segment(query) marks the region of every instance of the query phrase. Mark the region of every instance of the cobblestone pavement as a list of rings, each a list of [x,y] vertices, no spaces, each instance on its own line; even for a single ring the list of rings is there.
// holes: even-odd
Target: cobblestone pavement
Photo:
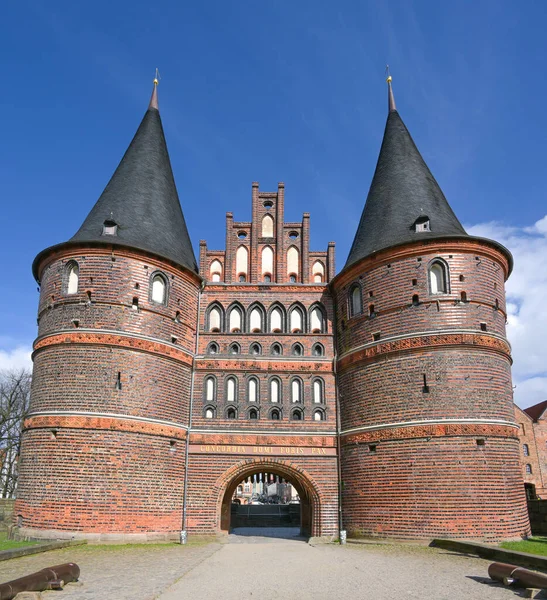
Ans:
[[[398,599],[443,600],[510,600],[523,597],[523,591],[492,584],[486,575],[490,561],[450,553],[444,550],[420,546],[364,545],[322,545],[310,546],[306,542],[276,539],[272,544],[251,536],[248,543],[240,542],[236,546],[229,543],[187,573],[168,590],[160,595],[160,600],[212,600],[268,600],[292,598],[296,600],[391,600]]]
[[[183,600],[268,600],[292,598],[296,600],[391,600],[395,599],[446,600],[514,600],[524,596],[523,591],[492,584],[486,575],[489,561],[422,546],[376,544],[352,545],[310,545],[298,539],[264,538],[268,531],[247,529],[244,535],[229,535],[224,544],[216,542],[181,545],[104,546],[81,546],[0,562],[0,581],[5,581],[62,562],[75,562],[81,566],[81,584],[68,584],[62,592],[43,592],[43,600]],[[295,535],[293,529],[286,532],[278,530],[274,535]]]
[[[191,543],[185,546],[177,544],[161,545],[105,546],[91,545],[62,549],[0,562],[0,582],[7,581],[39,570],[46,567],[67,562],[75,562],[81,567],[81,582],[68,584],[62,592],[56,591],[42,592],[44,600],[151,600],[156,598],[175,581],[220,549],[220,543],[203,543],[195,545]]]

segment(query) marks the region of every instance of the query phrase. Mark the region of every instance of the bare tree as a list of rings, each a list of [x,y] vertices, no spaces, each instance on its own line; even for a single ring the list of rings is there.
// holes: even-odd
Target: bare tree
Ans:
[[[30,370],[22,369],[18,370],[0,371],[0,497],[5,498],[10,498],[14,496],[17,482],[17,462],[20,446],[21,432],[24,419],[28,413],[29,409],[31,378]]]

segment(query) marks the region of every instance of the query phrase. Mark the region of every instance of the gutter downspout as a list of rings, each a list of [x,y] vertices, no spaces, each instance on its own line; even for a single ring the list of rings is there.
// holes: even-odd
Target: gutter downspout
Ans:
[[[338,481],[338,512],[339,536],[341,539],[343,528],[342,497],[341,453],[341,434],[340,411],[339,390],[337,364],[338,357],[337,348],[337,308],[336,295],[333,289],[329,285],[332,296],[334,313],[333,332],[333,343],[334,347],[333,368],[335,383],[336,424],[337,440],[337,459]]]
[[[203,279],[198,293],[196,338],[195,345],[194,358],[192,364],[190,393],[189,417],[185,451],[185,468],[184,479],[183,502],[182,518],[180,536],[180,544],[187,544],[187,500],[189,453],[190,434],[192,426],[193,408],[196,357],[198,353],[199,345],[200,319],[200,310],[202,293],[206,283]]]

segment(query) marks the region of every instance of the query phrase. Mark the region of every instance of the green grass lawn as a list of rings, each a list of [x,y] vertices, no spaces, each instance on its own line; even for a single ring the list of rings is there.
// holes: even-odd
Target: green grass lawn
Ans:
[[[40,543],[35,541],[22,541],[8,540],[6,531],[0,531],[0,551],[23,547]]]
[[[529,553],[539,555],[547,556],[547,537],[534,536],[526,540],[511,542],[504,542],[500,544],[501,547],[506,549]]]

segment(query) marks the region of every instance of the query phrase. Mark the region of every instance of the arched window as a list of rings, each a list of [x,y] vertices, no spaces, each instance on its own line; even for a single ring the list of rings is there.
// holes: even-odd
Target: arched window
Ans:
[[[526,464],[525,469],[527,474],[531,475],[532,473],[532,466],[530,464]]]
[[[349,298],[350,302],[350,316],[354,316],[358,315],[362,313],[362,297],[361,288],[358,284],[354,284],[350,290]]]
[[[283,315],[281,310],[279,307],[275,307],[270,314],[270,332],[277,333],[283,331]]]
[[[448,293],[448,269],[444,262],[436,260],[431,263],[429,270],[429,276],[430,290],[431,294],[441,294]]]
[[[275,356],[278,356],[282,354],[282,348],[280,344],[276,343],[272,345],[271,350],[271,354]]]
[[[272,215],[266,214],[262,221],[262,237],[267,238],[274,237],[274,221]]]
[[[312,351],[313,356],[323,356],[324,354],[324,349],[322,345],[318,343],[314,345]]]
[[[290,325],[290,329],[291,333],[301,333],[303,330],[303,315],[302,311],[299,307],[295,307],[291,310],[289,319]]]
[[[205,381],[205,401],[210,402],[216,401],[216,382],[213,376],[208,376]]]
[[[274,254],[272,248],[266,245],[262,250],[262,259],[261,270],[263,277],[270,276],[270,280],[272,274],[274,270],[273,266],[274,264]]]
[[[218,354],[219,350],[219,347],[217,343],[213,342],[211,342],[208,347],[207,350],[207,354]]]
[[[281,396],[280,381],[276,378],[270,380],[270,401],[273,403],[279,403],[281,400]]]
[[[298,279],[299,271],[299,251],[295,246],[291,246],[287,252],[287,273],[289,276],[294,275]]]
[[[263,328],[262,321],[263,316],[262,312],[259,308],[255,306],[252,310],[250,316],[250,331],[254,333],[261,332]]]
[[[294,344],[291,350],[292,355],[295,356],[302,356],[303,354],[303,347],[301,344],[297,343],[298,344]]]
[[[316,282],[323,282],[325,279],[325,269],[323,264],[321,261],[317,261],[313,264],[312,271],[313,281]]]
[[[317,378],[313,380],[313,402],[315,403],[322,404],[324,401],[324,383],[322,379]]]
[[[205,411],[205,418],[210,419],[214,418],[214,409],[212,408],[206,408]]]
[[[68,264],[66,268],[67,278],[67,282],[66,293],[70,295],[78,293],[79,275],[79,268],[78,263],[73,261]]]
[[[529,456],[529,448],[528,444],[523,444],[522,448],[523,450],[523,455],[525,456]]]
[[[252,343],[250,347],[250,354],[253,355],[260,355],[262,351],[260,344],[256,343]]]
[[[235,343],[232,343],[230,346],[229,350],[230,354],[240,354],[241,350],[239,344]]]
[[[320,410],[315,410],[314,413],[313,418],[314,416],[314,421],[321,421],[325,420],[325,416],[324,412]]]
[[[235,377],[229,377],[226,382],[226,401],[233,402],[237,401],[237,383]]]
[[[220,332],[221,328],[221,309],[217,306],[213,306],[209,311],[208,319],[209,325],[208,330],[211,332]]]
[[[239,280],[242,281],[241,277],[244,276],[243,281],[245,281],[248,273],[248,250],[246,246],[242,245],[237,248],[236,254],[236,270]]]
[[[221,281],[222,268],[222,264],[219,260],[215,259],[216,260],[213,260],[210,266],[210,273],[211,279],[214,283],[215,282]]]
[[[232,308],[229,314],[229,332],[233,333],[237,333],[241,332],[242,326],[242,313],[240,308],[236,306]]]
[[[270,419],[273,420],[280,420],[280,411],[276,409],[273,409],[270,414]]]
[[[324,319],[323,314],[320,308],[317,306],[312,309],[310,316],[310,328],[312,333],[324,333]]]
[[[258,419],[258,412],[256,409],[252,408],[249,412],[249,419],[254,420]]]
[[[153,302],[160,304],[166,304],[166,298],[167,286],[165,277],[158,273],[152,276],[152,285],[151,298]]]
[[[233,408],[228,408],[227,412],[226,410],[226,418],[232,420],[237,418],[237,413],[235,409]]]
[[[303,420],[303,414],[301,410],[299,409],[294,409],[291,414],[291,419],[294,420],[299,421]]]
[[[258,400],[258,391],[259,389],[258,384],[258,380],[253,377],[248,380],[248,401],[251,402],[257,402]]]
[[[298,403],[302,402],[302,383],[300,379],[294,378],[291,383],[291,401],[294,403]]]

